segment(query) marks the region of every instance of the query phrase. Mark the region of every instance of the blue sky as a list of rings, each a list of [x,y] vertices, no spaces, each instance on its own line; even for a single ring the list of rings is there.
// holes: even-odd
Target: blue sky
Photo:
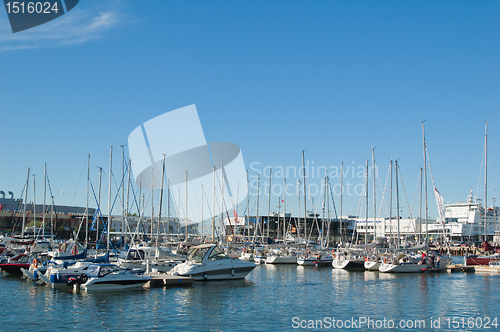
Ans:
[[[37,202],[42,202],[43,168],[45,162],[57,205],[85,205],[87,153],[91,153],[91,180],[95,181],[99,165],[108,171],[110,146],[114,147],[114,173],[119,177],[121,150],[132,130],[153,117],[184,106],[196,104],[207,142],[233,142],[240,146],[251,177],[268,165],[275,169],[300,166],[302,149],[311,165],[332,169],[341,165],[364,167],[374,145],[381,184],[385,185],[389,160],[399,159],[405,191],[411,206],[417,188],[419,169],[423,165],[421,121],[425,121],[428,150],[435,182],[446,203],[464,201],[472,188],[482,198],[484,194],[484,171],[480,174],[484,142],[484,124],[488,121],[489,203],[499,187],[496,158],[499,145],[500,65],[500,2],[493,1],[155,1],[82,1],[67,15],[41,26],[12,35],[5,10],[0,9],[0,131],[2,135],[0,171],[0,191],[13,191],[18,198],[24,185],[27,167],[31,167],[37,178]],[[360,199],[355,195],[344,195],[344,214],[356,214]],[[436,218],[437,212],[434,196],[429,196],[430,215]],[[381,205],[382,192],[377,180],[377,210]],[[353,185],[363,183],[357,175],[346,177]],[[278,198],[273,197],[271,210],[277,210]],[[319,177],[310,176],[309,183],[321,183]],[[408,216],[407,204],[402,204],[403,215]],[[282,183],[282,177],[273,177],[273,183]],[[332,176],[331,183],[336,184],[340,180]],[[261,212],[267,213],[267,199]],[[322,199],[315,197],[316,208]]]

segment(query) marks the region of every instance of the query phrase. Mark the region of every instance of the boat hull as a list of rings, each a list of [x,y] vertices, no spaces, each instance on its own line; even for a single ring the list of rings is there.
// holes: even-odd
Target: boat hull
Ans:
[[[266,264],[297,264],[297,257],[295,256],[268,256],[266,259]]]
[[[373,261],[367,260],[369,261],[365,261],[364,266],[366,270],[371,271],[379,271],[379,268],[381,264],[380,262]]]
[[[349,259],[344,260],[340,260],[334,259],[332,263],[333,267],[337,269],[341,269],[355,271],[364,271],[365,269],[364,265],[364,261],[356,260],[347,260]]]
[[[379,271],[385,273],[421,273],[428,268],[428,264],[408,263],[394,264],[382,263],[379,268]]]
[[[27,270],[28,268],[29,270],[30,264],[28,263],[7,263],[3,264],[0,264],[0,268],[4,271],[10,274],[13,274],[22,275],[21,267],[22,268]]]
[[[500,262],[500,255],[494,255],[490,256],[466,256],[465,259],[465,265],[467,266],[482,265],[487,266],[492,262]]]
[[[97,290],[118,290],[134,288],[141,288],[152,278],[144,277],[139,277],[136,279],[128,279],[98,278],[92,279],[87,282],[81,286],[84,290],[88,291]]]

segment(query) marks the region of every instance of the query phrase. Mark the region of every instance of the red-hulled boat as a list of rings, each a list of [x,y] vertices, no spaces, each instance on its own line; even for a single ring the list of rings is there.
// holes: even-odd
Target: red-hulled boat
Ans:
[[[465,256],[465,263],[467,266],[478,265],[488,265],[492,262],[500,262],[500,256],[499,252],[494,254],[488,255],[469,255]],[[483,249],[484,247],[486,253],[487,252],[495,251],[496,247],[492,247],[489,243],[485,241],[483,244]]]
[[[21,269],[22,268],[27,269],[31,266],[30,257],[25,254],[18,254],[10,259],[8,263],[6,263],[0,264],[0,269],[1,269],[8,273],[13,274],[22,274]]]

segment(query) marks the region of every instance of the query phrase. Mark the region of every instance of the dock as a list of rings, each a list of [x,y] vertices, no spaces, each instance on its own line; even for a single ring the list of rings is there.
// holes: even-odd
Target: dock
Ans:
[[[492,273],[496,273],[496,274],[500,273],[500,267],[485,266],[477,265],[478,266],[474,266],[475,272],[481,272]]]
[[[195,279],[191,277],[179,276],[170,275],[165,273],[150,273],[151,279],[146,285],[146,287],[151,287],[155,286],[157,287],[168,286],[172,287],[187,286],[192,284]]]
[[[447,272],[451,273],[460,272],[475,272],[475,268],[474,266],[454,265],[449,265],[451,266],[440,268],[429,268],[424,270],[425,273],[442,273]]]

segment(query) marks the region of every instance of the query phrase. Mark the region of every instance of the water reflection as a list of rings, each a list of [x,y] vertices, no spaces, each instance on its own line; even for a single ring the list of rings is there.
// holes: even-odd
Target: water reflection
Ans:
[[[189,288],[152,288],[148,290],[96,292],[74,292],[67,289],[54,289],[0,274],[0,296],[8,301],[2,312],[2,326],[15,326],[23,312],[23,324],[37,324],[48,321],[52,330],[76,329],[83,326],[92,330],[141,330],[152,331],[175,330],[235,331],[258,330],[291,330],[292,318],[297,316],[303,319],[321,319],[326,316],[344,319],[363,316],[378,319],[428,319],[439,317],[460,317],[495,316],[500,306],[500,295],[496,291],[500,286],[500,276],[474,273],[413,274],[396,274],[373,272],[352,272],[329,268],[263,265],[256,268],[243,280],[196,282]],[[41,326],[42,331],[48,326]]]

